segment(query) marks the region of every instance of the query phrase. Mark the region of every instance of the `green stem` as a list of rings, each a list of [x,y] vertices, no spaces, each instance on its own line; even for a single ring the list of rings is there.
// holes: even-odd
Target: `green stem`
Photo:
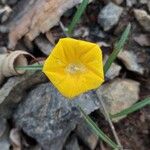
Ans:
[[[42,64],[38,64],[40,65],[34,65],[22,66],[18,66],[14,69],[19,70],[42,70],[43,66]]]

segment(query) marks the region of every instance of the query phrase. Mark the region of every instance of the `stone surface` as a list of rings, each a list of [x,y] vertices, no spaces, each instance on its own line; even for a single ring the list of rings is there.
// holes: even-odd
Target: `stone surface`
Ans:
[[[93,132],[87,123],[87,122],[84,121],[86,120],[81,120],[78,124],[78,125],[75,131],[78,136],[90,150],[94,150],[95,149],[99,139]]]
[[[137,3],[137,0],[126,0],[126,5],[129,7],[131,7]]]
[[[136,35],[133,39],[141,46],[150,46],[150,35],[148,34],[139,34],[141,35]]]
[[[139,0],[139,3],[143,4],[147,4],[149,0]]]
[[[110,30],[113,26],[117,24],[122,13],[123,9],[122,7],[118,6],[111,2],[105,6],[101,11],[98,17],[98,23],[103,27],[104,31],[106,31]]]
[[[0,138],[0,149],[3,150],[10,150],[10,144],[8,139],[3,139],[1,140]]]
[[[136,55],[132,51],[128,51],[124,50],[125,51],[120,52],[117,57],[122,61],[128,70],[141,74],[145,73],[144,72],[144,68],[138,64],[138,59]]]
[[[0,8],[0,22],[3,23],[8,19],[12,11],[12,9],[8,6],[7,5],[2,8]]]
[[[101,86],[96,92],[99,99],[102,99],[105,104],[107,111],[111,114],[115,114],[129,107],[133,104],[138,101],[139,97],[139,83],[135,81],[127,79],[119,79],[119,78],[109,83],[107,83]],[[116,119],[113,121],[117,121],[121,118],[117,118],[117,120]],[[102,111],[103,113],[103,110]]]
[[[2,118],[0,118],[0,150],[10,150],[9,134],[9,130],[8,125],[6,119]]]
[[[110,48],[111,46],[112,45],[103,41],[98,42],[96,43],[101,47],[105,47]]]
[[[65,145],[64,150],[80,150],[80,149],[77,138],[75,135],[72,135],[69,139]]]
[[[128,7],[132,7],[132,6],[137,4],[137,0],[126,0],[126,4]]]
[[[22,98],[24,96],[27,89],[32,87],[33,86],[46,81],[46,78],[40,71],[38,72],[33,71],[32,73],[31,71],[21,76],[13,77],[9,78],[7,82],[1,87],[0,92],[0,116],[8,118],[12,115],[13,110],[17,104]]]
[[[81,116],[77,107],[78,104],[82,107],[87,114],[88,114],[95,110],[99,108],[99,100],[98,100],[96,95],[92,91],[75,98],[74,100],[70,101],[64,97],[56,90],[52,84],[48,83],[44,84],[42,84],[38,86],[30,92],[26,98],[22,101],[17,109],[15,114],[14,117],[16,124],[20,127],[30,136],[36,139],[40,144],[43,148],[45,150],[61,150],[69,134],[75,127]]]
[[[121,66],[115,63],[112,63],[112,64],[107,72],[105,76],[106,77],[105,80],[109,79],[113,79],[119,75],[121,68]],[[103,61],[103,63],[104,65],[109,57],[108,55],[105,55]]]
[[[46,39],[47,38],[41,35],[39,36],[35,39],[35,43],[38,47],[44,54],[48,56],[53,48],[53,45],[48,41],[50,40]]]
[[[7,122],[5,118],[1,118],[0,116],[0,138],[3,136],[7,128]]]
[[[112,64],[109,70],[108,70],[106,74],[106,78],[111,79],[113,79],[119,75],[121,68],[121,66],[115,63],[112,63]]]
[[[138,9],[134,9],[134,13],[135,17],[139,23],[143,28],[144,30],[150,32],[150,15],[148,15],[148,13],[144,10]]]
[[[80,37],[84,38],[88,36],[89,36],[89,28],[85,27],[81,27],[76,29],[75,28],[73,36],[76,37]]]

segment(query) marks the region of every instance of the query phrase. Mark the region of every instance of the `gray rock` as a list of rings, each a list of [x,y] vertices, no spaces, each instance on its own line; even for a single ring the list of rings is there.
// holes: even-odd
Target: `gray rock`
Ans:
[[[85,27],[81,27],[76,29],[75,28],[73,36],[76,37],[80,37],[84,38],[88,36],[89,36],[89,28]]]
[[[47,40],[49,39],[45,39],[47,38],[42,35],[41,35],[39,36],[35,39],[35,43],[38,47],[44,54],[48,56],[53,48],[53,45]]]
[[[111,2],[105,6],[101,11],[98,17],[98,20],[99,24],[103,27],[104,31],[106,31],[110,30],[113,26],[117,24],[122,13],[123,9],[122,7],[118,6]]]
[[[22,101],[17,109],[15,114],[14,117],[15,121],[19,127],[20,127],[30,136],[36,139],[40,144],[43,148],[45,150],[61,150],[67,138],[70,133],[75,127],[78,121],[81,116],[78,109],[77,110],[77,105],[80,105],[87,114],[88,114],[95,110],[99,108],[99,102],[96,95],[92,92],[87,93],[80,96],[71,101],[62,96],[54,87],[52,84],[48,83],[44,84],[42,84],[38,86],[30,92],[26,98]]]
[[[8,139],[4,139],[0,140],[0,150],[10,150],[10,144]]]
[[[3,136],[7,128],[7,122],[5,118],[1,118],[0,116],[0,138]]]
[[[69,138],[72,138],[68,140],[64,148],[64,150],[80,150],[80,148],[78,142],[78,141],[75,135],[74,135]]]
[[[5,117],[7,118],[11,117],[13,110],[17,104],[22,98],[25,94],[26,90],[37,84],[42,83],[46,81],[46,78],[40,71],[38,72],[33,71],[33,72],[30,71],[25,74],[20,76],[14,77],[9,78],[7,82],[4,84],[0,90],[0,115],[1,117]]]
[[[105,76],[107,80],[108,79],[113,79],[119,75],[121,68],[121,66],[115,63],[112,63],[112,64],[107,72]],[[108,55],[105,55],[103,60],[103,64],[105,64],[109,57]]]
[[[75,131],[78,136],[90,150],[94,150],[95,149],[99,139],[93,132],[87,123],[87,122],[84,121],[86,120],[81,120],[78,125]]]
[[[128,7],[132,7],[133,5],[137,4],[137,0],[126,0],[126,4]]]
[[[150,35],[148,34],[139,34],[141,35],[137,35],[134,37],[132,38],[141,46],[150,46]]]
[[[147,4],[149,0],[139,0],[139,3],[143,4]]]
[[[148,15],[148,14],[145,10],[137,9],[132,10],[134,11],[135,18],[136,18],[139,23],[143,28],[144,30],[150,32],[150,15]]]
[[[115,63],[112,63],[112,64],[109,70],[108,70],[106,74],[106,78],[111,79],[113,79],[119,75],[121,68],[121,66]]]
[[[0,150],[10,150],[9,134],[9,130],[8,125],[6,121],[6,119],[2,118],[0,118]]]
[[[6,7],[0,8],[0,19],[1,23],[4,23],[9,17],[12,11],[12,9],[8,6],[4,6]]]
[[[105,104],[106,108],[110,115],[111,114],[115,114],[129,107],[133,104],[138,101],[139,97],[139,83],[135,81],[127,79],[115,79],[115,80],[109,83],[107,83],[101,86],[96,92],[99,99],[102,99]],[[113,121],[117,121],[122,118],[118,118]],[[102,112],[104,111],[102,110],[101,110]]]
[[[125,50],[121,52],[120,52],[117,57],[122,61],[128,70],[141,74],[145,73],[144,72],[144,68],[138,64],[138,59],[136,55],[131,51],[127,51]]]
[[[98,42],[96,43],[101,47],[105,47],[110,48],[111,46],[112,45],[103,41]]]

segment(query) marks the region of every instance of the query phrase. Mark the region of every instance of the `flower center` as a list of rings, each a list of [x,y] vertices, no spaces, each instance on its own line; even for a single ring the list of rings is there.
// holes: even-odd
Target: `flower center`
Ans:
[[[66,68],[66,71],[71,74],[82,73],[86,70],[86,68],[83,64],[79,63],[73,63],[69,64]]]

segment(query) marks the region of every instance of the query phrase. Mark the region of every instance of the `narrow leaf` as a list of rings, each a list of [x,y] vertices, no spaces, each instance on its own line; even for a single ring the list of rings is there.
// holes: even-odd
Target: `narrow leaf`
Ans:
[[[44,65],[38,64],[40,65],[34,65],[22,66],[18,66],[14,69],[19,70],[42,70],[43,66]]]
[[[128,38],[129,32],[130,34],[131,24],[129,23],[122,35],[119,41],[116,43],[113,51],[106,62],[104,66],[104,71],[105,75],[106,73],[109,69],[111,65],[114,61],[116,58],[118,54],[123,48]]]
[[[86,115],[82,108],[79,106],[78,106],[80,111],[81,111],[82,114],[84,118],[93,131],[98,137],[104,141],[113,148],[116,149],[117,149],[118,146],[102,131],[94,122],[88,115]]]
[[[111,114],[111,118],[121,117],[132,113],[142,108],[147,105],[150,105],[150,97],[148,98],[147,98],[139,102],[138,102],[130,107],[116,114],[112,115]]]
[[[73,31],[76,25],[79,21],[81,16],[84,12],[86,8],[86,7],[88,4],[89,0],[82,0],[82,2],[78,8],[73,18],[71,23],[68,28],[68,33],[69,35],[72,34]]]

